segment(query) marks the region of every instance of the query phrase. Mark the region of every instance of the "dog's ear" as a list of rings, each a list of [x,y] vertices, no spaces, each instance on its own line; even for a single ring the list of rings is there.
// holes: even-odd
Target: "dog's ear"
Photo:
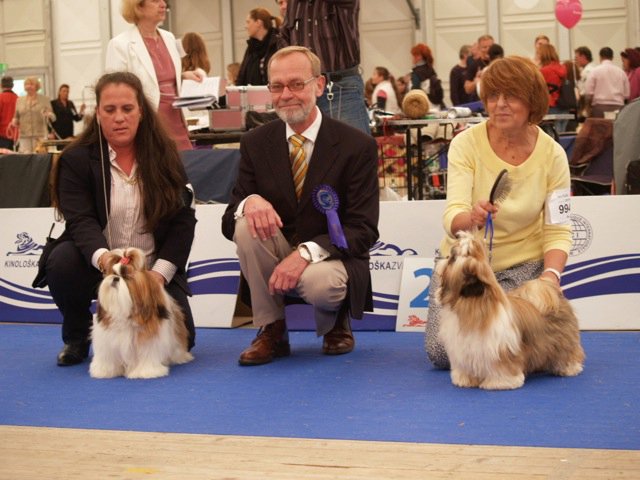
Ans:
[[[103,308],[99,302],[97,304],[96,310],[96,314],[97,322],[103,324],[106,328],[111,322],[111,317],[107,311]]]
[[[465,282],[460,292],[461,296],[466,298],[473,297],[478,297],[483,295],[486,287],[484,283],[477,278],[476,276],[465,278]]]
[[[162,308],[166,310],[165,301],[165,297],[163,294],[163,288],[151,275],[148,271],[137,271],[133,273],[133,281],[127,284],[133,300],[133,308],[131,316],[133,322],[144,328],[144,335],[155,335],[159,326],[159,322],[162,318]]]

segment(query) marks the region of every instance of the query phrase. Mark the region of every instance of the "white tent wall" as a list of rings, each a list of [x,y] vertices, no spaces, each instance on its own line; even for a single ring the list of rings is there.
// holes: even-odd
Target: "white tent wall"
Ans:
[[[457,62],[459,46],[474,42],[480,34],[491,33],[507,53],[532,57],[534,37],[545,33],[557,47],[562,60],[572,58],[573,49],[581,45],[589,46],[595,57],[602,46],[610,46],[616,53],[615,63],[620,64],[619,52],[628,46],[640,46],[640,0],[582,0],[583,14],[579,23],[568,31],[555,18],[555,0],[374,0],[362,0],[360,18],[362,75],[367,80],[375,66],[386,66],[396,77],[410,72],[411,66],[410,47],[417,42],[426,42],[434,52],[436,69],[447,90],[450,69]],[[45,93],[53,98],[60,83],[70,83],[72,101],[90,103],[89,88],[102,73],[106,43],[127,26],[120,15],[120,0],[0,0],[0,63],[8,64],[8,72],[45,72]],[[246,46],[245,17],[252,8],[263,6],[278,14],[277,5],[273,0],[171,0],[171,13],[165,24],[178,38],[188,31],[197,31],[205,37],[212,63],[212,75],[224,75],[227,63],[241,60]]]

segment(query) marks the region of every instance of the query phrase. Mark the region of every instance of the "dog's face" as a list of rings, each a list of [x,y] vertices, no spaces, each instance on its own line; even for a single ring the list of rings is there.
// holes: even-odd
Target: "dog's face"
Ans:
[[[145,256],[141,250],[130,248],[125,250],[111,250],[105,258],[104,265],[105,272],[103,280],[100,285],[98,295],[98,321],[107,326],[116,319],[129,320],[141,326],[148,326],[153,319],[166,318],[168,314],[163,293],[162,286],[152,278],[145,266]]]
[[[474,237],[472,232],[459,232],[455,243],[450,252],[449,258],[438,263],[437,269],[441,280],[441,286],[438,293],[440,302],[447,304],[455,303],[458,297],[468,298],[482,296],[488,286],[495,283],[495,278],[488,262],[488,256],[484,243]]]

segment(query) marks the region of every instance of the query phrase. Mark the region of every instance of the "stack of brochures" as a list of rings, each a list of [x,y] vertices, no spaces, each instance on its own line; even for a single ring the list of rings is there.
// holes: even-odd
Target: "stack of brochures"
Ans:
[[[186,79],[182,81],[180,92],[180,96],[175,99],[172,105],[175,108],[186,108],[193,110],[213,108],[218,100],[221,90],[224,92],[226,81],[220,77],[207,77],[201,82]]]

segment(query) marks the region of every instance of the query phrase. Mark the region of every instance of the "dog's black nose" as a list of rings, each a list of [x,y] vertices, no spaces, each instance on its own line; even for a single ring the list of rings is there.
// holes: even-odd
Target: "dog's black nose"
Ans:
[[[113,287],[117,286],[120,280],[120,277],[114,276],[112,280],[112,285]]]

